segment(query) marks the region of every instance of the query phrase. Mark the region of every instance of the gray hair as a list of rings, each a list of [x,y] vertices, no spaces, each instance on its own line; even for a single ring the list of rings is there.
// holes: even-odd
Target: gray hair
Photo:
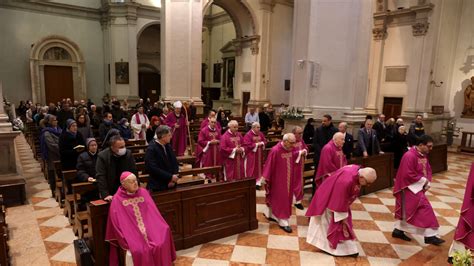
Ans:
[[[287,141],[291,139],[296,139],[294,134],[292,133],[286,133],[285,135],[284,133],[283,140],[283,141]]]
[[[235,120],[231,120],[230,122],[229,120],[228,126],[235,126],[233,125],[238,126],[238,122]]]
[[[119,135],[112,135],[114,136],[110,137],[110,141],[109,139],[110,146],[114,145],[116,142],[120,141],[124,141],[124,139]]]
[[[295,133],[296,133],[298,129],[300,130],[304,130],[299,126],[295,126],[292,130],[293,135]]]
[[[165,135],[171,132],[171,128],[168,126],[164,125],[160,125],[156,130],[155,132],[157,139],[160,139]]]
[[[260,123],[258,122],[253,122],[252,124],[252,128],[254,128],[258,126],[259,127],[260,127]]]
[[[332,140],[335,140],[339,137],[344,138],[344,134],[340,132],[336,132],[333,136]]]

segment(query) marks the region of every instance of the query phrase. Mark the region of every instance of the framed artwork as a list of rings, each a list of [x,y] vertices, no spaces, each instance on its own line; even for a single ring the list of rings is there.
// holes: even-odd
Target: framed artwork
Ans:
[[[215,63],[213,66],[213,83],[220,83],[221,81],[221,77],[222,63]]]
[[[129,84],[129,66],[128,62],[116,62],[115,65],[115,72],[116,84]]]

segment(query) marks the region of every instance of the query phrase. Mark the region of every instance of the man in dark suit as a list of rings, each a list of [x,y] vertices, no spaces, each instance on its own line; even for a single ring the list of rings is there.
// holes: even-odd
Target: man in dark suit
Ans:
[[[179,178],[178,174],[179,170],[179,166],[177,160],[170,143],[172,137],[171,128],[165,125],[161,125],[156,130],[156,139],[150,143],[146,151],[145,160],[145,167],[149,174],[149,181],[147,185],[147,189],[153,191],[160,191],[169,189],[175,187]]]
[[[360,129],[358,133],[358,141],[356,150],[355,155],[360,156],[368,157],[369,155],[384,154],[380,149],[379,142],[375,130],[373,130],[373,121],[368,118],[365,122],[365,127]]]
[[[379,114],[377,121],[374,123],[373,128],[375,130],[379,143],[381,143],[385,142],[386,133],[385,116],[384,114]]]
[[[332,138],[335,133],[339,130],[333,126],[332,122],[332,118],[329,114],[325,114],[322,119],[321,126],[317,128],[316,127],[315,134],[313,139],[314,157],[315,169],[317,169],[319,162],[321,150]]]
[[[343,152],[345,155],[347,160],[351,160],[350,159],[352,155],[354,142],[353,136],[347,132],[347,123],[345,122],[341,122],[338,126],[339,132],[343,133],[345,141],[342,148]]]

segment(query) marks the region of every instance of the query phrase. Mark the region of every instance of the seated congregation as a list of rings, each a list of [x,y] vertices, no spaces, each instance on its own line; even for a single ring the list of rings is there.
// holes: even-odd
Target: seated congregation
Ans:
[[[435,213],[425,192],[429,190],[432,174],[430,152],[437,151],[432,138],[424,133],[422,116],[417,116],[411,125],[405,127],[402,119],[385,121],[385,116],[381,113],[375,122],[369,116],[357,131],[357,140],[350,134],[346,122],[340,122],[336,129],[329,114],[322,116],[320,127],[314,128],[314,119],[309,119],[305,127],[284,128],[284,123],[268,103],[260,113],[251,107],[244,119],[230,116],[226,110],[209,111],[207,117],[199,117],[192,103],[176,101],[172,104],[141,102],[134,108],[113,99],[111,105],[106,101],[100,109],[91,103],[63,101],[59,106],[51,105],[37,109],[29,101],[26,116],[31,145],[40,147],[36,151],[44,163],[44,172],[49,182],[52,194],[60,203],[79,238],[86,239],[95,260],[116,266],[132,259],[134,265],[171,265],[176,258],[175,249],[182,249],[234,234],[256,229],[255,190],[264,190],[267,209],[263,214],[270,223],[276,223],[286,234],[291,234],[290,218],[293,206],[305,212],[309,223],[306,242],[333,256],[359,256],[352,222],[351,205],[359,196],[394,186],[393,193],[396,203],[394,214],[396,221],[391,237],[411,242],[407,233],[422,236],[426,244],[440,245],[446,241],[439,237],[439,226]],[[198,214],[204,211],[188,202],[212,204],[212,196],[224,192],[227,200],[241,203],[235,208],[243,212],[245,226],[234,224],[226,231],[218,228],[220,224],[198,229],[198,225],[224,218],[227,226],[234,216],[215,205],[208,207],[202,217],[193,217],[189,207]],[[462,226],[453,243],[452,250],[473,247],[469,230]],[[312,195],[309,205],[305,206],[303,199],[305,192]],[[186,223],[197,224],[196,228],[188,228]]]

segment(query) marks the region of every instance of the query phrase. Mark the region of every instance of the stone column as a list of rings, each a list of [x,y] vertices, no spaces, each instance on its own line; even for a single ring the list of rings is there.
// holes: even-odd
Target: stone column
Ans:
[[[162,95],[165,101],[186,100],[192,99],[198,108],[198,112],[202,112],[201,86],[201,81],[202,35],[203,18],[202,9],[202,0],[182,1],[162,0],[161,15],[162,15],[161,26],[161,66],[162,72],[161,79]]]
[[[110,95],[121,99],[128,98],[133,102],[138,100],[138,73],[137,50],[137,32],[136,25],[138,4],[130,2],[124,3],[108,3],[105,7],[107,11],[103,16],[101,21],[104,37],[104,44],[105,50],[104,61],[109,65],[106,70],[107,80],[109,75],[110,68],[110,86],[110,91]],[[117,82],[116,77],[116,63],[128,63],[128,83]]]
[[[268,94],[271,87],[270,81],[271,59],[270,55],[271,49],[271,31],[273,7],[275,6],[275,0],[259,0],[259,8],[258,12],[260,13],[259,19],[260,39],[252,42],[251,47],[252,54],[255,58],[255,77],[250,96],[249,105],[257,106],[269,102]]]

